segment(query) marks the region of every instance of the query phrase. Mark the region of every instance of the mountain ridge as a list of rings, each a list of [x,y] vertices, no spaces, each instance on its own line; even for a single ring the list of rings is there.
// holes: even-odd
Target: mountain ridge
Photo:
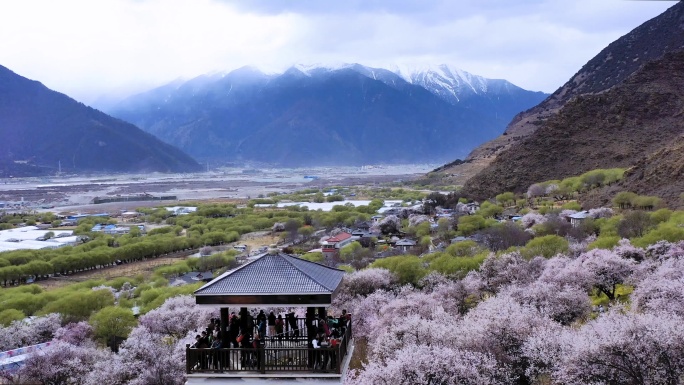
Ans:
[[[466,159],[474,163],[481,163],[480,170],[487,166],[499,153],[522,140],[534,132],[547,119],[555,114],[567,101],[582,94],[602,92],[624,80],[644,63],[660,58],[667,52],[684,48],[681,30],[684,23],[681,3],[677,3],[662,14],[642,24],[610,44],[585,64],[562,86],[555,91],[546,99],[537,105],[515,116],[506,128],[504,134],[487,143],[483,143],[471,152]],[[458,172],[458,169],[449,171]]]
[[[508,96],[493,97],[473,95],[467,102],[454,103],[423,86],[409,83],[393,71],[353,63],[336,66],[294,65],[280,74],[265,73],[252,67],[242,67],[231,72],[199,76],[181,84],[167,85],[127,99],[110,113],[136,125],[199,158],[227,161],[254,161],[291,166],[310,164],[324,165],[444,161],[453,156],[464,156],[477,144],[500,133],[508,116],[542,99],[546,95],[517,88]],[[310,146],[303,148],[296,140],[305,140]],[[296,147],[300,153],[289,150]]]
[[[680,117],[683,112],[684,88],[684,5],[678,3],[659,16],[643,24],[611,44],[590,61],[566,84],[539,105],[516,117],[502,136],[472,152],[466,160],[471,162],[488,157],[485,167],[465,183],[463,190],[481,199],[506,190],[522,192],[532,183],[575,175],[597,168],[630,167],[640,164],[644,170],[643,159],[660,159],[664,162],[673,162],[672,156],[654,157],[679,137],[684,130]],[[644,193],[670,190],[661,184],[668,183],[667,178],[658,179],[658,185],[648,187],[634,179],[626,178],[621,188],[638,190]],[[620,57],[616,53],[616,47],[626,48]],[[665,196],[671,203],[677,199],[669,193]],[[501,146],[492,150],[491,144],[498,142]],[[636,57],[649,57],[637,64]],[[488,146],[491,151],[488,155],[481,151]],[[522,132],[525,127],[535,126],[528,132]],[[446,171],[453,172],[461,166],[456,166]],[[613,63],[613,67],[604,65],[607,61]],[[639,52],[646,49],[647,56]],[[597,70],[588,73],[587,68]],[[570,82],[577,87],[569,87]]]
[[[0,144],[0,173],[2,177],[54,173],[60,168],[66,172],[196,171],[201,168],[191,157],[130,124],[107,115],[46,87],[40,82],[22,77],[4,66],[0,66],[0,134],[4,139]]]

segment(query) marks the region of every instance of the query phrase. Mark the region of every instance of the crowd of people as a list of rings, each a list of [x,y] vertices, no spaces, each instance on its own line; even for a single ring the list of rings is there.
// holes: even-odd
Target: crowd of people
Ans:
[[[300,325],[301,318],[297,318],[294,312],[285,313],[285,317],[281,314],[275,315],[272,310],[268,315],[262,309],[256,316],[244,311],[237,314],[233,312],[229,317],[226,330],[222,332],[220,319],[212,319],[206,329],[195,336],[195,342],[190,348],[203,349],[240,348],[240,364],[242,369],[249,368],[255,369],[261,367],[261,357],[257,350],[265,347],[268,340],[269,346],[282,347],[299,347],[301,343],[308,342],[307,347],[316,349],[332,347],[337,347],[340,342],[340,338],[344,335],[350,316],[345,309],[339,317],[327,316],[314,318],[309,325],[304,324]],[[209,368],[220,370],[229,366],[229,356],[216,353],[203,353],[197,364],[198,368],[205,370]],[[336,363],[336,352],[325,349],[313,355],[310,359],[309,366],[314,370],[326,371],[329,363],[333,370]],[[308,331],[299,327],[311,327],[315,332],[314,340],[308,341]],[[227,333],[227,346],[224,346],[223,332]]]

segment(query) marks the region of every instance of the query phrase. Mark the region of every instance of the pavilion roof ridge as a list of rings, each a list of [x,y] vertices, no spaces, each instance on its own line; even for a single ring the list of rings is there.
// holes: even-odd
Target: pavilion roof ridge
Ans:
[[[222,274],[194,292],[196,296],[216,295],[231,296],[241,296],[256,295],[260,296],[277,295],[285,293],[295,295],[331,294],[336,291],[344,276],[344,271],[303,259],[281,252],[276,253],[270,252],[259,256],[253,260],[237,268]]]
[[[280,255],[288,258],[283,258],[296,269],[321,286],[329,290],[333,291],[336,289],[330,287],[326,284],[317,279],[307,272],[302,269],[302,268],[292,261],[295,259],[299,262],[300,261],[304,263],[316,265],[327,269],[344,272],[343,270],[334,268],[315,262],[306,260],[282,253],[284,254]]]
[[[227,271],[216,277],[211,281],[207,283],[195,291],[194,294],[201,290],[209,288],[220,282],[223,278],[247,267],[253,263],[257,261],[267,253],[258,258],[241,265],[233,269]]]

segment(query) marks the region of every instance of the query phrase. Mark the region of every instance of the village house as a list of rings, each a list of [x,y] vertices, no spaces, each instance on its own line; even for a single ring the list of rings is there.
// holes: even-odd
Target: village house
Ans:
[[[122,235],[130,233],[130,227],[124,226],[119,226],[112,224],[97,224],[91,228],[91,232],[100,232],[111,235]],[[136,227],[138,227],[142,234],[146,232],[145,225],[140,225]]]
[[[589,212],[587,211],[582,211],[568,216],[568,219],[573,227],[577,227],[581,225],[583,221],[589,217]]]
[[[472,202],[467,204],[459,203],[457,205],[457,210],[461,213],[472,215],[476,213],[479,209],[481,205],[477,202]]]
[[[326,239],[322,239],[320,243],[321,243],[322,251],[325,257],[332,257],[338,255],[341,248],[349,244],[358,238],[353,236],[349,233],[343,232],[331,237]]]
[[[409,239],[400,239],[402,240],[398,240],[395,244],[395,247],[399,249],[403,252],[407,252],[412,248],[416,246],[416,241]]]

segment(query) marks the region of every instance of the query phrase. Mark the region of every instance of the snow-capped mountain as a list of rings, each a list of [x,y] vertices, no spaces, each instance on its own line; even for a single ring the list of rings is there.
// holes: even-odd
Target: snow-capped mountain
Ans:
[[[420,65],[398,64],[393,65],[388,68],[375,68],[353,63],[330,63],[318,64],[296,64],[287,71],[298,71],[306,76],[319,75],[347,69],[352,70],[374,79],[382,81],[391,86],[397,86],[399,78],[413,85],[422,87],[451,104],[455,104],[466,101],[473,96],[486,97],[496,95],[517,93],[525,90],[503,79],[489,79],[463,70],[447,64],[431,65]]]
[[[243,67],[230,72],[205,75],[180,83],[176,82],[127,99],[110,111],[113,115],[130,122],[204,160],[208,158],[218,161],[257,161],[283,165],[396,163],[401,162],[427,162],[462,156],[476,145],[499,134],[515,114],[537,104],[547,95],[524,90],[511,85],[514,93],[499,93],[495,82],[444,66],[438,66],[439,71],[431,69],[399,72],[352,63],[335,64],[294,65],[280,73],[267,73],[254,67]]]
[[[508,92],[512,89],[522,90],[522,89],[505,80],[497,79],[488,79],[445,64],[438,65],[427,65],[419,66],[397,65],[391,69],[409,83],[421,86],[450,103],[455,104],[472,95],[485,95],[489,93],[497,93]]]

